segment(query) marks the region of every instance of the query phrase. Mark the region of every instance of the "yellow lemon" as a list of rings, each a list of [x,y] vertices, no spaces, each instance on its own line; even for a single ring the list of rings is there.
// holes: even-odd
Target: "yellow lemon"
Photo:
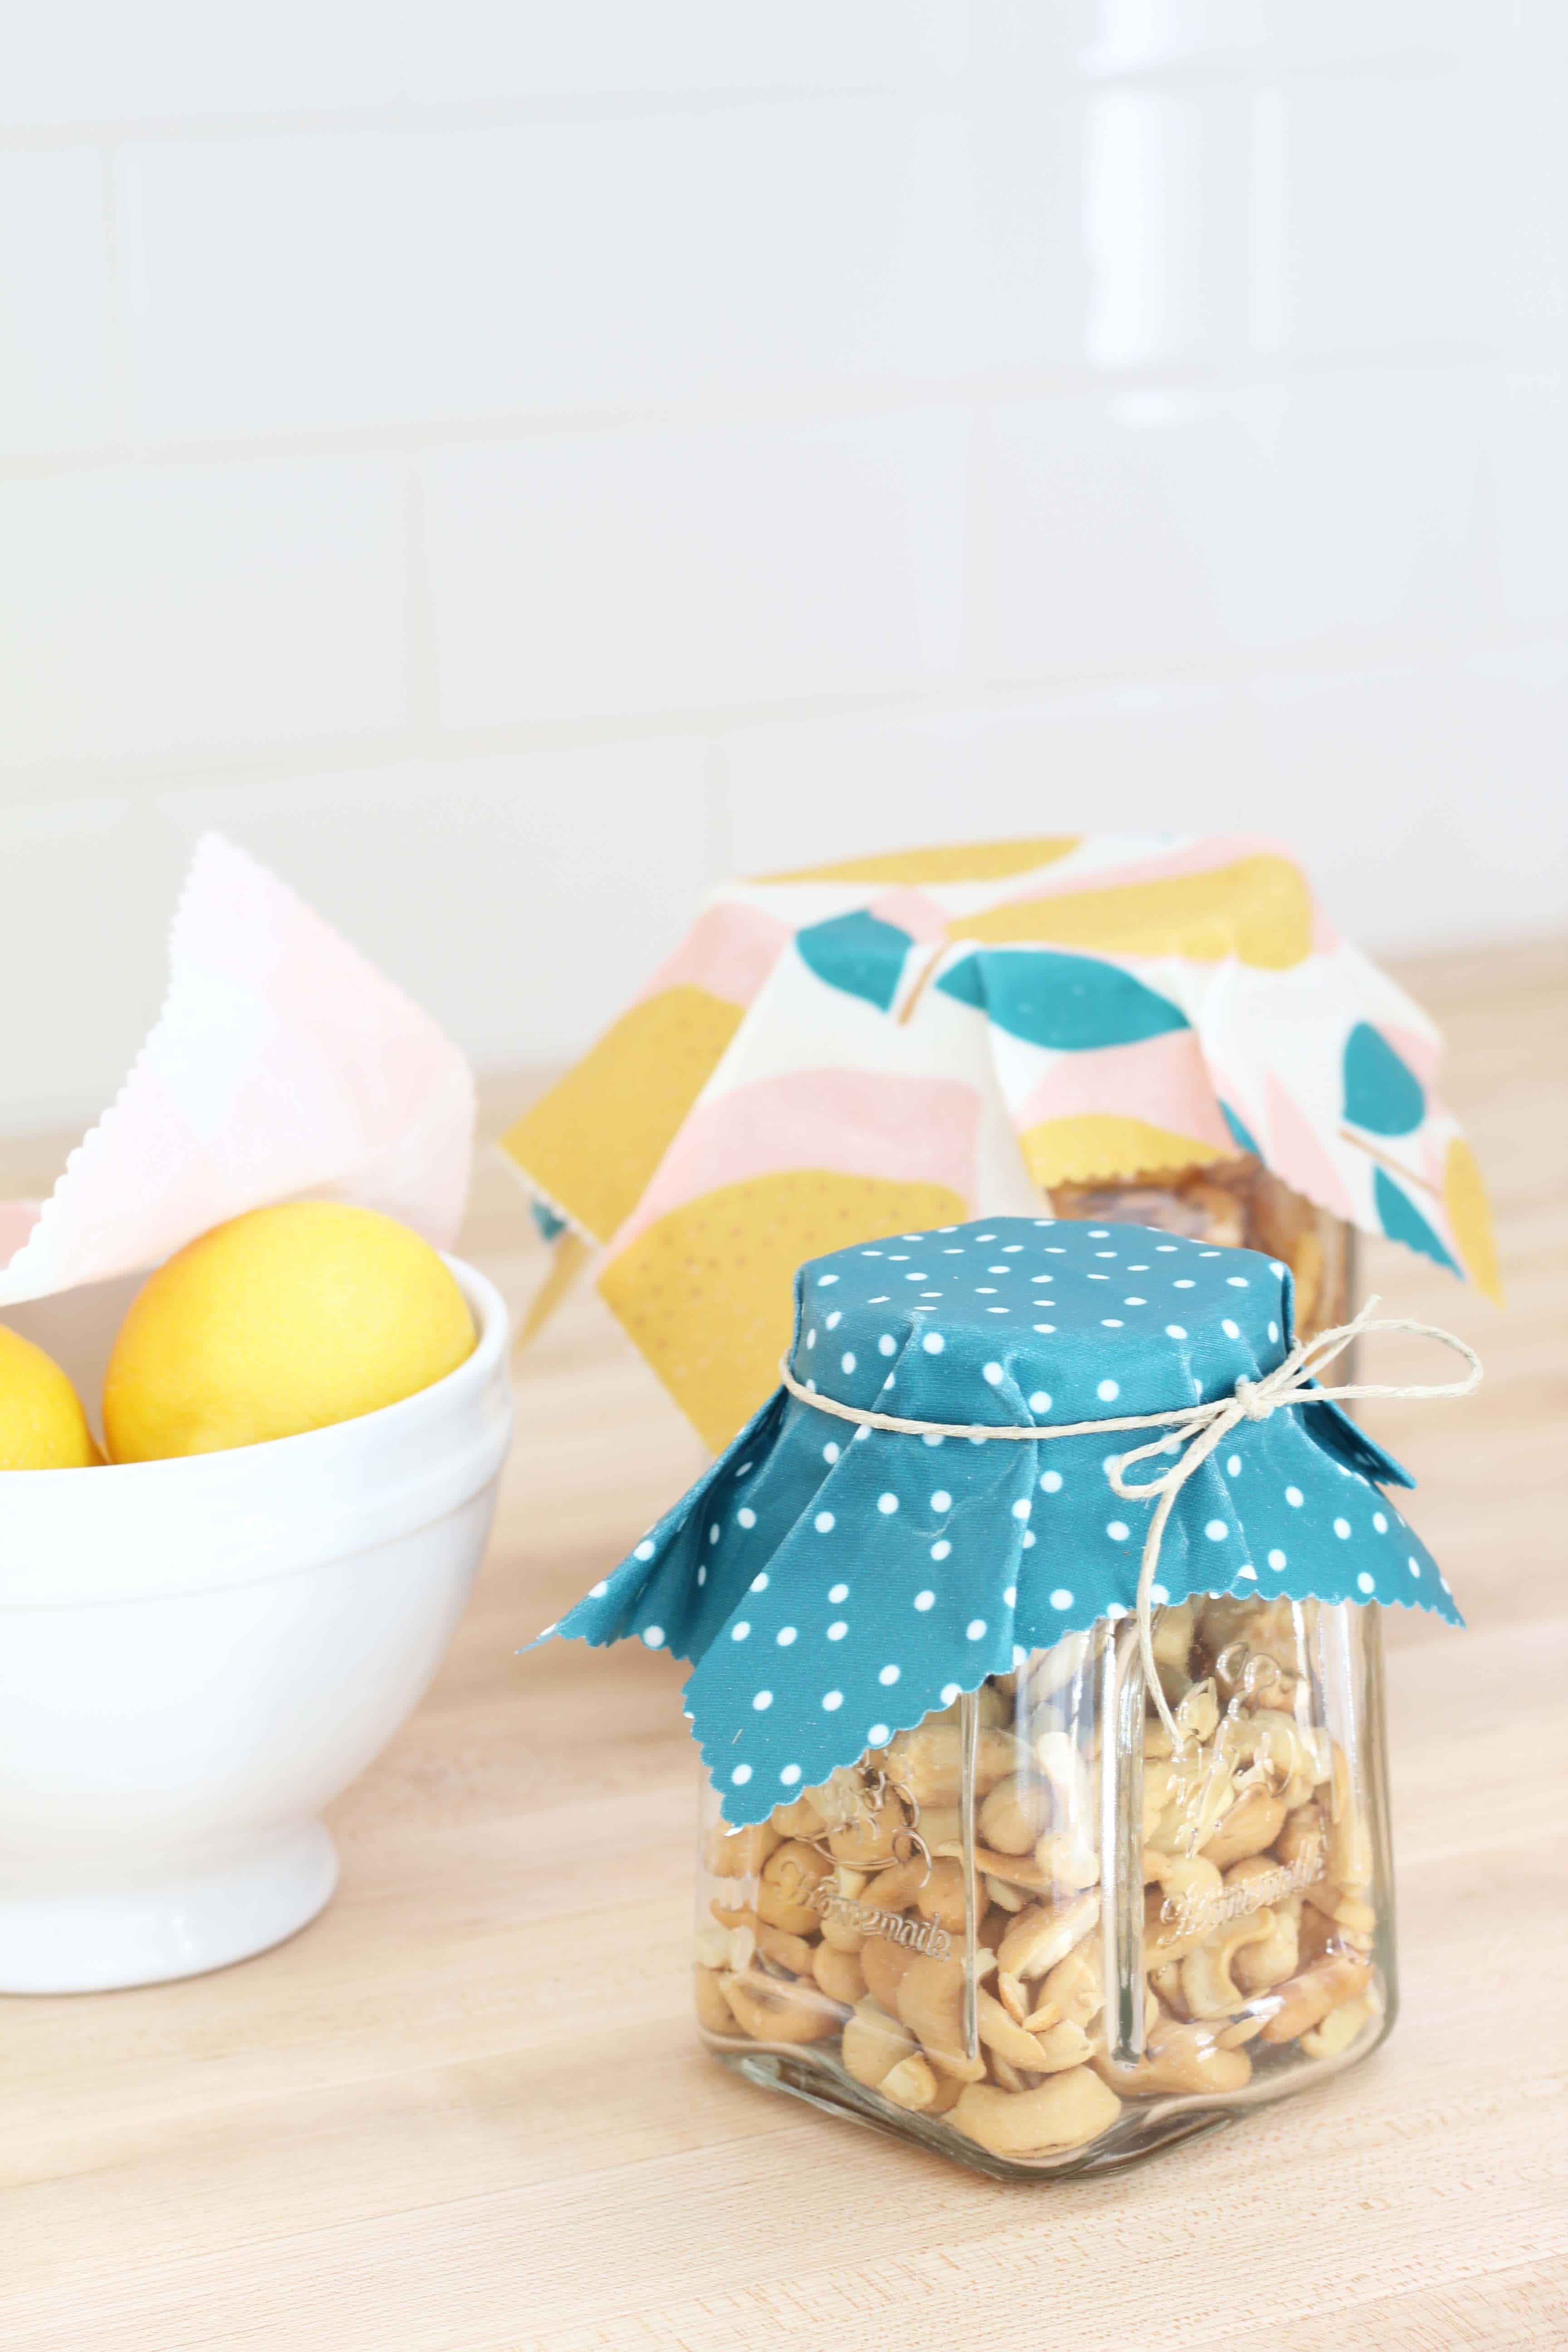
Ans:
[[[295,1202],[253,1211],[214,1229],[184,1248],[151,1276],[133,1302],[118,1336],[104,1381],[104,1435],[111,1461],[131,1462],[240,1447],[336,1423],[393,1403],[443,1378],[471,1353],[476,1337],[468,1305],[436,1250],[407,1228],[380,1213],[335,1202]]]
[[[90,1466],[102,1461],[75,1390],[68,1377],[44,1350],[9,1328],[0,1325],[0,1471]]]

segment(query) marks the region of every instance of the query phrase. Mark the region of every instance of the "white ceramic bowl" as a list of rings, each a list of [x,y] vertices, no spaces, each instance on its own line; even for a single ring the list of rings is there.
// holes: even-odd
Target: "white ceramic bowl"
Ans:
[[[511,1427],[505,1307],[491,1284],[450,1258],[480,1331],[473,1355],[434,1386],[385,1409],[321,1431],[228,1452],[100,1469],[0,1475],[0,1992],[55,1992],[109,1989],[184,1977],[255,1954],[294,1932],[324,1907],[337,1881],[337,1858],[319,1811],[371,1761],[429,1686],[465,1604],[483,1550]]]

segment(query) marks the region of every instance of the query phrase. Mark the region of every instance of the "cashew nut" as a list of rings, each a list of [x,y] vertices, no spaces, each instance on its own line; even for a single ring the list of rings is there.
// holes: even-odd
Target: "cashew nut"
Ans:
[[[733,2035],[735,2020],[723,1990],[721,1978],[715,1969],[700,1966],[694,1970],[695,2003],[700,2025],[705,2032],[724,2036]]]
[[[1031,2005],[1026,1989],[1021,1980],[998,1966],[996,1997],[1014,2023],[1022,2026],[1029,2013]]]
[[[1005,1854],[1022,1855],[1031,1853],[1050,1816],[1050,1796],[1040,1781],[1015,1772],[1001,1780],[985,1798],[979,1812],[979,1835],[984,1844]]]
[[[710,1900],[710,1912],[721,1928],[727,1931],[747,1928],[754,1929],[757,1923],[757,1914],[751,1905],[726,1906],[717,1896]]]
[[[816,1948],[802,1937],[763,1923],[756,1930],[756,1948],[768,1958],[796,1975],[810,1975],[813,1971],[814,1955]]]
[[[1000,1942],[1012,1923],[1013,1915],[993,1905],[986,1909],[979,1926],[976,1938],[978,1945],[993,1952],[999,1948]]]
[[[993,1677],[973,1693],[978,1723],[983,1729],[1010,1724],[1015,1712],[1014,1701],[1017,1686],[1017,1676],[1009,1674]],[[946,1706],[927,1717],[926,1723],[958,1723],[961,1719],[961,1700],[956,1698]]]
[[[1152,1651],[1157,1663],[1185,1669],[1192,1644],[1195,1605],[1191,1598],[1182,1602],[1163,1607],[1155,1612],[1152,1623]]]
[[[1074,1739],[1066,1729],[1042,1728],[1033,1735],[1032,1745],[1036,1762],[1055,1792],[1054,1811],[1071,1822],[1079,1822],[1091,1816],[1089,1782],[1084,1757]]]
[[[967,2055],[964,2027],[965,1964],[962,1958],[937,1958],[926,1953],[911,1953],[897,1991],[898,2016],[918,2038],[933,2066],[965,2082],[978,2082],[984,2074],[984,2060]]]
[[[1253,1652],[1262,1652],[1289,1672],[1300,1675],[1302,1664],[1295,1613],[1300,1606],[1303,1623],[1310,1626],[1311,1604],[1297,1604],[1283,1597],[1268,1601],[1250,1600],[1237,1594],[1207,1598],[1203,1606],[1200,1622],[1204,1642],[1216,1657],[1238,1641]]]
[[[921,1839],[928,1852],[933,1853],[941,1846],[961,1846],[963,1837],[963,1809],[956,1803],[945,1805],[927,1805],[921,1808],[918,1827]]]
[[[1370,1884],[1373,1874],[1373,1848],[1370,1826],[1355,1801],[1349,1763],[1342,1749],[1336,1745],[1332,1751],[1327,1864],[1327,1876],[1338,1888],[1348,1893],[1359,1893]]]
[[[903,1804],[889,1792],[878,1803],[860,1811],[851,1822],[831,1832],[826,1843],[832,1857],[851,1866],[865,1869],[892,1862],[896,1858],[899,1843],[908,1829],[908,1817]]]
[[[1173,1906],[1170,1916],[1166,1916],[1165,1898],[1152,1888],[1145,1895],[1142,1954],[1145,1969],[1153,1969],[1180,1959],[1204,1941],[1211,1924],[1201,1908]]]
[[[1124,2095],[1226,2093],[1243,2089],[1251,2078],[1251,2062],[1244,2050],[1221,2047],[1215,2026],[1200,2022],[1185,2023],[1162,2017],[1150,2031],[1146,2055],[1132,2065],[1121,2065],[1102,2055],[1092,2062],[1101,2079]]]
[[[1342,2000],[1328,2011],[1320,2024],[1300,2035],[1300,2046],[1307,2054],[1315,2059],[1337,2056],[1352,2046],[1374,2011],[1371,2000],[1364,1996]]]
[[[865,1789],[860,1772],[854,1767],[835,1768],[826,1782],[805,1790],[801,1793],[811,1801],[825,1829],[830,1832],[846,1826],[856,1818],[863,1804]]]
[[[1031,1704],[1047,1699],[1082,1674],[1090,1663],[1092,1652],[1092,1636],[1083,1633],[1067,1635],[1047,1649],[1035,1653],[1020,1676],[1019,1690],[1023,1695],[1026,1675],[1026,1690]]]
[[[721,1878],[741,1878],[755,1875],[781,1842],[781,1837],[768,1822],[732,1831],[720,1820],[711,1824],[703,1839],[703,1861],[710,1875]]]
[[[1037,2030],[1031,2027],[1040,2049],[1039,2065],[1044,2072],[1054,2073],[1086,2063],[1103,2045],[1102,2037],[1089,2032],[1079,2023],[1064,2018]]]
[[[915,2050],[914,2036],[895,2018],[868,1995],[858,2002],[843,2028],[840,2051],[843,2065],[853,2079],[868,2087],[878,2088],[892,2068]]]
[[[925,2112],[930,2116],[942,2115],[950,2111],[956,2103],[965,2086],[964,2083],[952,2074],[938,2072],[936,2095],[931,2105]]]
[[[1181,1986],[1181,1964],[1179,1960],[1166,1960],[1149,1971],[1149,1982],[1159,2000],[1181,2021],[1185,2021],[1187,2013]]]
[[[1121,2102],[1089,2067],[1080,2067],[1052,2075],[1032,2090],[1016,2095],[985,2083],[972,2083],[962,2094],[952,2112],[954,2126],[994,2155],[1021,2158],[1061,2153],[1096,2138],[1110,2127],[1121,2112]]]
[[[1343,1954],[1327,1958],[1277,1987],[1268,1999],[1278,2003],[1262,2030],[1262,2039],[1272,2045],[1289,2041],[1320,2024],[1332,2008],[1364,1987],[1370,1973],[1369,1961],[1356,1955]]]
[[[928,1874],[913,1894],[914,1907],[923,1919],[936,1921],[951,1935],[963,1935],[968,1915],[964,1879],[961,1863],[953,1859],[934,1860]]]
[[[977,2021],[981,2042],[1016,2068],[1036,2074],[1046,2071],[1038,2041],[1012,2018],[1002,2003],[982,1989],[977,1990]]]
[[[1303,1892],[1306,1902],[1339,1927],[1362,1939],[1370,1938],[1375,1927],[1376,1915],[1373,1907],[1357,1895],[1340,1893],[1320,1883],[1306,1887]]]
[[[1180,1698],[1173,1710],[1178,1728],[1184,1740],[1206,1743],[1214,1738],[1220,1722],[1220,1707],[1214,1681],[1206,1679],[1193,1685]],[[1167,1753],[1169,1749],[1169,1736],[1164,1734]]]
[[[821,2040],[839,2030],[839,2013],[815,1988],[753,1971],[723,1977],[719,1980],[725,2000],[742,2031],[755,2040],[802,2043]]]
[[[1238,1640],[1221,1649],[1215,1662],[1215,1676],[1219,1690],[1227,1702],[1239,1697],[1255,1707],[1294,1716],[1298,1694],[1305,1688],[1301,1677],[1279,1663],[1267,1651],[1249,1648],[1245,1641]]]
[[[988,2053],[988,2069],[990,2080],[1000,2087],[1013,2093],[1020,2093],[1035,2086],[1039,2079],[1038,2074],[1016,2067],[994,2050]]]
[[[907,1909],[930,1876],[933,1866],[925,1853],[917,1853],[868,1876],[858,1898],[872,1908],[899,1912]]]
[[[1257,1785],[1247,1789],[1226,1812],[1200,1851],[1223,1871],[1236,1862],[1271,1846],[1285,1821],[1287,1809],[1282,1800],[1269,1795],[1265,1788]]]
[[[842,1825],[837,1821],[831,1821],[820,1811],[812,1792],[806,1791],[791,1802],[774,1807],[770,1818],[771,1825],[784,1838],[814,1839],[821,1835],[826,1828]]]
[[[797,1936],[810,1933],[817,1927],[820,1915],[806,1898],[829,1873],[831,1864],[816,1848],[796,1840],[779,1845],[763,1865],[758,1885],[756,1908],[760,1920]]]
[[[1321,1806],[1313,1800],[1291,1810],[1274,1843],[1274,1850],[1280,1862],[1293,1870],[1305,1869],[1308,1874],[1307,1883],[1318,1875],[1326,1864],[1327,1844]]]
[[[1053,1969],[1095,1926],[1100,1916],[1100,1899],[1097,1894],[1084,1894],[1057,1906],[1032,1906],[1014,1919],[998,1951],[998,1965],[1022,1979],[1040,1976]]]
[[[938,2079],[924,2056],[913,2053],[891,2068],[879,2087],[884,2096],[908,2111],[918,2112],[930,2108],[937,2097]]]
[[[1142,1855],[1143,1878],[1158,1885],[1168,1902],[1194,1908],[1205,1898],[1217,1895],[1221,1885],[1221,1874],[1215,1863],[1200,1855],[1172,1854],[1155,1847],[1145,1847]]]
[[[867,1939],[866,1931],[848,1923],[830,1907],[820,1918],[820,1930],[824,1942],[839,1951],[853,1954],[860,1951]],[[868,1881],[867,1874],[838,1863],[833,1868],[836,1893],[849,1901],[859,1900]]]
[[[1266,1991],[1294,1972],[1300,1965],[1300,1926],[1301,1904],[1299,1895],[1273,1903],[1270,1935],[1236,1951],[1230,1972],[1246,1994],[1252,1995]],[[1274,1877],[1279,1865],[1262,1855],[1247,1858],[1233,1866],[1225,1878],[1227,1888]]]
[[[989,1879],[1041,1895],[1056,1889],[1081,1889],[1098,1884],[1100,1874],[1099,1855],[1076,1843],[1071,1832],[1058,1837],[1048,1834],[1041,1838],[1032,1854],[1011,1855],[977,1845],[974,1856],[976,1866]],[[956,1841],[933,1849],[942,1857],[955,1859],[962,1850]]]
[[[1227,1717],[1222,1737],[1227,1759],[1244,1767],[1244,1777],[1279,1797],[1288,1813],[1308,1801],[1320,1777],[1320,1756],[1294,1721],[1285,1714],[1267,1713],[1245,1717]]]
[[[829,1998],[852,2008],[865,1996],[867,1990],[865,1976],[858,1956],[839,1951],[825,1941],[812,1948],[810,1966],[816,1983]]]
[[[1348,1952],[1369,1959],[1374,1948],[1374,1932],[1343,1927],[1329,1914],[1309,1904],[1300,1911],[1299,1974],[1318,1959]]]
[[[924,1724],[897,1735],[887,1752],[889,1779],[908,1791],[923,1814],[930,1805],[958,1804],[962,1795],[963,1738],[959,1723],[929,1718]],[[1022,1769],[1027,1760],[1013,1733],[995,1727],[981,1727],[976,1741],[974,1787],[977,1794],[984,1795],[1005,1777]]]
[[[1094,2044],[1079,2026],[1059,2020],[1049,2004],[1039,2014],[1040,2030],[1020,2023],[1003,2004],[980,1989],[977,1994],[977,2012],[980,2038],[994,2056],[1032,2077],[1084,2063],[1091,2053]]]
[[[1233,1776],[1223,1756],[1216,1748],[1190,1758],[1158,1759],[1144,1764],[1143,1843],[1172,1852],[1190,1851],[1202,1846],[1231,1804],[1235,1794]]]
[[[755,1937],[752,1935],[750,1948],[742,1948],[751,1930],[746,1926],[729,1927],[718,1925],[700,1927],[694,1938],[695,1957],[698,1965],[712,1970],[746,1966],[755,1944]]]
[[[1079,1832],[1071,1830],[1055,1835],[1047,1833],[1037,1844],[1035,1861],[1053,1889],[1084,1890],[1098,1884],[1100,1874],[1099,1853],[1079,1842]]]
[[[1087,2029],[1103,2008],[1103,1968],[1101,1941],[1098,1932],[1089,1936],[1046,1974],[1039,1990],[1045,2000],[1058,2008],[1063,2020]]]
[[[897,2013],[899,1990],[905,1973],[914,1955],[908,1948],[894,1943],[885,1936],[871,1936],[864,1939],[858,1956],[868,1989],[883,2009]]]
[[[1226,2016],[1243,2006],[1247,1997],[1231,1974],[1233,1958],[1247,1946],[1261,1943],[1273,1934],[1274,1919],[1270,1910],[1261,1909],[1224,1922],[1180,1962],[1183,1997],[1192,2019],[1206,2019]]]

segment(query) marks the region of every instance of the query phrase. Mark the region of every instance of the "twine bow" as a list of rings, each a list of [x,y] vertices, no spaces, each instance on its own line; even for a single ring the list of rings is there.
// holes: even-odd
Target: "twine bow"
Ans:
[[[1239,1377],[1230,1396],[1162,1412],[1052,1425],[949,1424],[900,1417],[847,1405],[795,1380],[786,1360],[780,1365],[782,1384],[799,1402],[837,1419],[897,1433],[1021,1442],[1157,1428],[1168,1433],[1106,1461],[1104,1471],[1114,1492],[1124,1500],[1156,1502],[1142,1549],[1136,1603],[1141,1654],[1147,1688],[1177,1751],[1184,1743],[1159,1678],[1152,1645],[1152,1594],[1163,1538],[1173,1506],[1184,1486],[1242,1422],[1264,1423],[1278,1410],[1369,1398],[1423,1399],[1472,1394],[1484,1376],[1480,1359],[1467,1342],[1444,1328],[1411,1319],[1375,1318],[1379,1298],[1373,1295],[1351,1321],[1293,1346],[1279,1366],[1255,1381]],[[1463,1380],[1432,1385],[1346,1384],[1327,1389],[1315,1385],[1318,1373],[1363,1336],[1397,1330],[1433,1339],[1464,1359],[1470,1369]],[[1178,1449],[1176,1460],[1157,1477],[1136,1485],[1126,1480],[1128,1466]]]
[[[1297,1342],[1278,1367],[1255,1382],[1242,1376],[1229,1397],[1169,1413],[1145,1417],[1145,1424],[1168,1423],[1173,1433],[1110,1460],[1104,1467],[1113,1492],[1125,1500],[1156,1502],[1142,1549],[1137,1599],[1140,1647],[1146,1685],[1177,1750],[1184,1744],[1160,1682],[1152,1648],[1152,1597],[1162,1542],[1172,1510],[1184,1486],[1242,1422],[1265,1422],[1277,1410],[1365,1398],[1428,1398],[1473,1394],[1482,1377],[1481,1360],[1467,1342],[1440,1328],[1405,1318],[1375,1318],[1379,1298],[1373,1295],[1350,1322],[1326,1330],[1310,1342]],[[1315,1385],[1317,1374],[1360,1338],[1373,1332],[1404,1331],[1433,1339],[1464,1358],[1470,1369],[1464,1380],[1433,1385],[1345,1384],[1327,1389]],[[1182,1449],[1172,1466],[1152,1480],[1133,1484],[1125,1477],[1129,1466],[1168,1452],[1174,1446]]]

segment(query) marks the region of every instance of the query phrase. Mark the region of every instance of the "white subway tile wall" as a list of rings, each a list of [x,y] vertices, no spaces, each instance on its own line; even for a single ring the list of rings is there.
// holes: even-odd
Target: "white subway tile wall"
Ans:
[[[166,917],[191,839],[217,824],[289,877],[493,1067],[570,1055],[637,989],[721,874],[978,831],[1247,827],[1297,844],[1343,926],[1384,950],[1545,930],[1563,919],[1568,856],[1568,150],[1560,135],[1568,8],[1542,0],[801,0],[787,9],[647,0],[280,0],[250,15],[183,0],[57,0],[18,20],[0,90],[0,988],[27,1011],[0,1066],[0,1129],[86,1118],[114,1087],[157,1002]]]

